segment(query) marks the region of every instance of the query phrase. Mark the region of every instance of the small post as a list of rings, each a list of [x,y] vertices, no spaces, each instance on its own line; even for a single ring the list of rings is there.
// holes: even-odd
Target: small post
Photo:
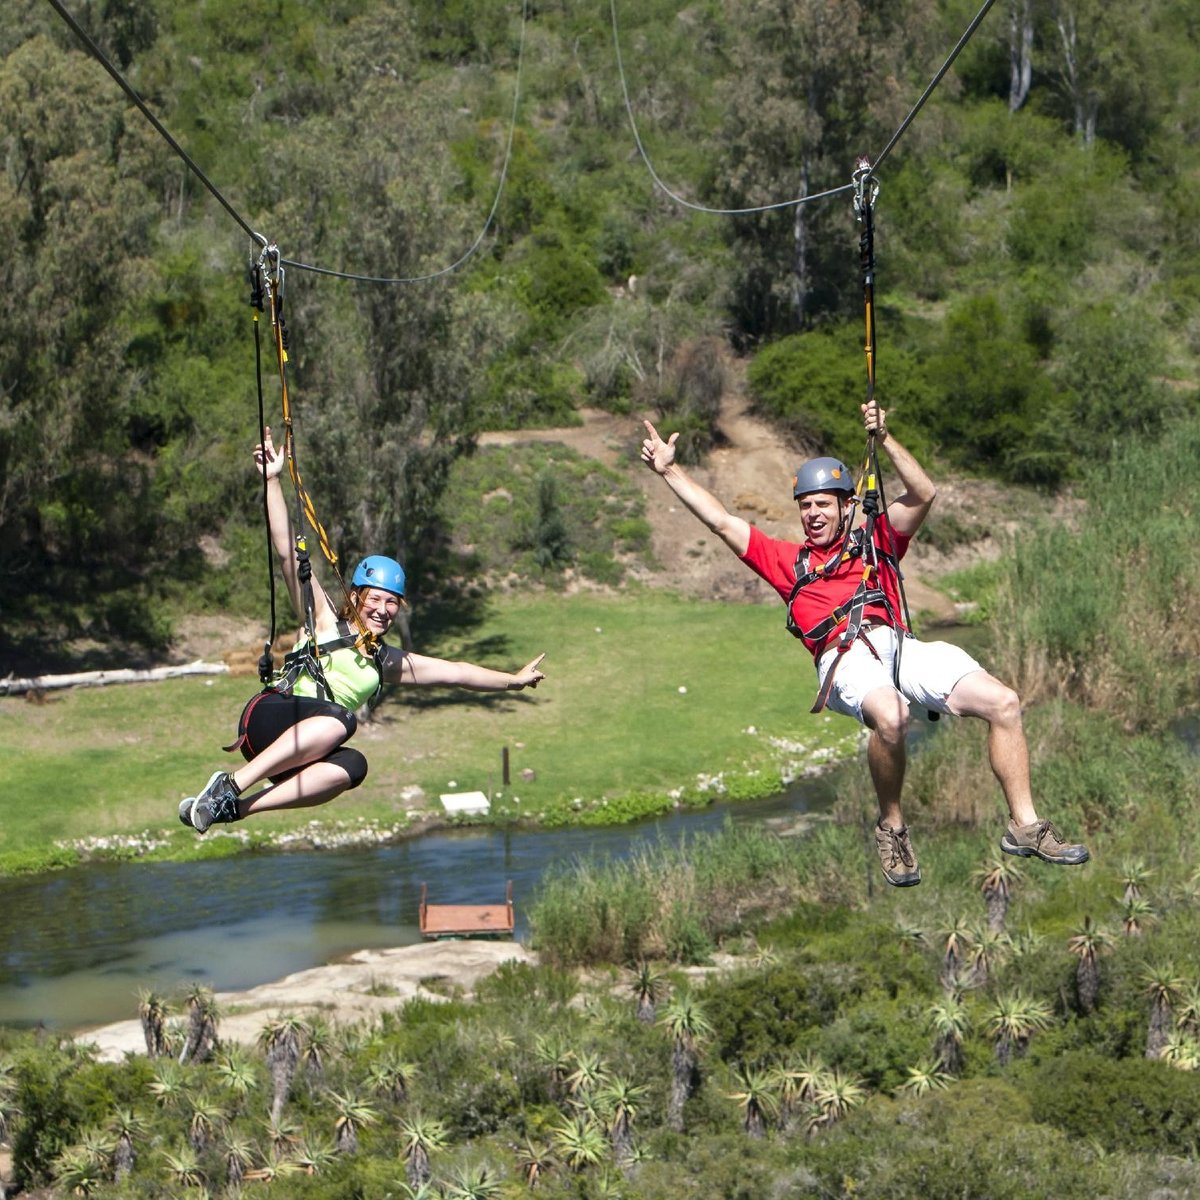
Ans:
[[[503,785],[507,787],[510,783],[510,756],[508,746],[502,747],[502,779]]]

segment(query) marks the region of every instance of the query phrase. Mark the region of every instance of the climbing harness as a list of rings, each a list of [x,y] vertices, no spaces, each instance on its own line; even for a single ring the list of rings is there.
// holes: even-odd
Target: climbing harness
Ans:
[[[336,651],[352,648],[361,650],[360,638],[347,621],[338,620],[338,637],[318,644],[308,639],[285,656],[281,670],[271,683],[269,689],[290,694],[301,675],[306,674],[316,682],[320,698],[337,703],[325,675],[321,659],[328,658]],[[378,681],[373,695],[366,701],[373,706],[382,692],[387,646],[377,639],[369,654],[378,676]]]
[[[912,629],[894,532],[887,518],[887,507],[878,460],[877,431],[868,432],[863,461],[843,519],[845,532],[840,544],[819,567],[812,567],[812,549],[801,548],[794,565],[796,581],[787,600],[787,630],[802,639],[818,660],[839,629],[845,626],[836,643],[837,654],[826,672],[811,712],[820,712],[826,706],[842,656],[858,640],[862,640],[876,658],[880,657],[866,634],[873,624],[865,618],[868,606],[880,606],[887,615],[886,625],[894,631],[893,679],[898,688],[903,642]],[[860,251],[865,313],[866,403],[874,402],[877,353],[874,292],[874,204],[880,190],[868,159],[860,157],[853,172],[854,210],[861,227]],[[792,606],[802,589],[821,579],[830,578],[848,562],[861,560],[862,572],[854,593],[808,630],[795,621]],[[885,585],[885,572],[894,580],[899,612]],[[856,514],[861,510],[863,523],[855,529]],[[830,491],[849,491],[834,486]]]
[[[282,448],[296,497],[294,545],[307,652],[306,667],[324,696],[333,699],[321,667],[315,627],[315,603],[307,529],[311,529],[338,582],[355,630],[352,641],[364,656],[374,657],[380,642],[365,626],[338,567],[339,561],[306,488],[297,464],[295,431],[287,373],[288,354],[290,339],[284,315],[285,273],[277,246],[259,235],[261,249],[251,268],[251,306],[255,309],[256,365],[258,372],[260,438],[265,444],[265,418],[262,400],[261,361],[258,312],[268,311],[280,385],[284,436]],[[269,514],[265,513],[268,525],[268,561],[271,579],[271,637],[259,662],[259,677],[267,688],[276,687],[271,649],[276,631],[274,576],[270,560]],[[264,461],[264,507],[266,511],[266,470]]]

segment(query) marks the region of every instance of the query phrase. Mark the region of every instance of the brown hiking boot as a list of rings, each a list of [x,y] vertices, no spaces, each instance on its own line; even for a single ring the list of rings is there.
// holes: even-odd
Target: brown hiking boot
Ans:
[[[1089,851],[1081,844],[1065,843],[1049,820],[1040,820],[1027,825],[1015,826],[1010,822],[1000,841],[1000,849],[1007,854],[1025,857],[1037,857],[1048,863],[1063,865],[1079,865],[1089,860]]]
[[[895,830],[877,820],[875,828],[875,839],[884,875],[892,886],[903,887],[918,885],[921,880],[920,869],[905,826]]]

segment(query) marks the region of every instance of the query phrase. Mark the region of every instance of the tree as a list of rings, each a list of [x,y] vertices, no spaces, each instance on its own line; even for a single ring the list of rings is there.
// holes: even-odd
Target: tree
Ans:
[[[917,1064],[906,1069],[907,1079],[896,1089],[902,1093],[916,1097],[925,1095],[932,1091],[946,1089],[953,1078],[952,1074],[940,1068],[937,1061],[923,1060]]]
[[[556,1157],[571,1170],[580,1173],[600,1163],[603,1159],[607,1145],[603,1132],[592,1122],[583,1117],[573,1116],[555,1125],[551,1129]]]
[[[736,1100],[743,1111],[743,1130],[750,1137],[757,1139],[765,1137],[767,1122],[779,1112],[780,1102],[770,1073],[741,1065],[735,1071],[735,1090],[726,1094],[732,1099]]]
[[[385,1096],[394,1104],[404,1103],[408,1095],[408,1089],[419,1072],[419,1068],[414,1064],[403,1060],[397,1053],[391,1052],[371,1065],[366,1078],[366,1084],[372,1091]]]
[[[957,916],[940,931],[943,943],[941,979],[944,987],[948,986],[958,975],[959,969],[964,963],[967,951],[971,943],[972,934],[970,926],[965,917]]]
[[[333,1033],[328,1023],[320,1018],[314,1018],[307,1023],[303,1049],[301,1057],[309,1084],[318,1083],[324,1078],[326,1061],[330,1054],[334,1045]]]
[[[188,1130],[188,1137],[191,1148],[199,1155],[204,1153],[226,1121],[226,1113],[223,1105],[213,1098],[201,1093],[192,1099]]]
[[[1013,1056],[1023,1057],[1030,1040],[1035,1033],[1049,1028],[1052,1022],[1051,1012],[1045,1001],[1025,995],[1019,990],[998,995],[987,1015],[988,1030],[995,1038],[995,1053],[1000,1066],[1007,1066]]]
[[[174,1184],[182,1188],[200,1187],[205,1183],[205,1177],[196,1153],[190,1146],[185,1144],[178,1147],[175,1152],[164,1151],[162,1156],[164,1164]]]
[[[497,1200],[503,1193],[503,1184],[494,1172],[486,1166],[469,1167],[462,1166],[456,1169],[443,1194],[446,1200]]]
[[[252,1141],[231,1131],[226,1136],[220,1149],[225,1166],[225,1182],[230,1189],[237,1189],[241,1183],[254,1160],[254,1146]]]
[[[614,1077],[606,1081],[600,1090],[597,1097],[603,1111],[607,1114],[608,1132],[615,1163],[623,1171],[628,1169],[635,1160],[633,1137],[633,1126],[641,1102],[648,1089],[619,1077]]]
[[[531,1190],[537,1186],[543,1175],[553,1168],[556,1161],[552,1147],[545,1145],[536,1145],[526,1136],[517,1154],[518,1165],[525,1183]]]
[[[1021,877],[1020,866],[1009,856],[995,853],[987,863],[975,870],[972,877],[977,880],[987,908],[988,928],[995,933],[1003,933],[1011,895],[1011,888]]]
[[[672,1074],[667,1116],[668,1128],[682,1132],[684,1107],[699,1085],[699,1045],[713,1031],[699,1003],[687,989],[679,989],[664,1008],[660,1021],[669,1031],[672,1041]]]
[[[1151,1009],[1147,1034],[1145,1057],[1149,1059],[1160,1058],[1173,1027],[1172,1010],[1174,1004],[1178,1001],[1185,986],[1184,980],[1176,974],[1174,964],[1168,961],[1150,966],[1142,974],[1143,993],[1151,1000]]]
[[[416,1188],[429,1182],[432,1177],[430,1155],[447,1144],[447,1131],[440,1121],[415,1114],[400,1123],[401,1153],[406,1165],[406,1174],[410,1187]]]
[[[166,1056],[169,1052],[166,1042],[165,1029],[167,1016],[169,1011],[167,999],[151,989],[140,989],[138,993],[138,1009],[148,1056],[152,1058]]]
[[[187,1033],[179,1059],[181,1063],[199,1063],[209,1061],[220,1044],[216,1030],[220,1012],[211,988],[195,984],[186,995],[186,1007],[188,1016]]]
[[[819,1079],[814,1096],[814,1110],[810,1114],[807,1128],[810,1135],[832,1126],[850,1111],[865,1101],[867,1093],[861,1079],[835,1068]]]
[[[790,1131],[799,1110],[804,1106],[814,1102],[817,1085],[828,1073],[828,1066],[817,1054],[802,1056],[794,1061],[776,1065],[771,1071],[773,1087],[779,1098],[779,1118],[784,1131]]]
[[[959,995],[947,995],[943,1000],[931,1006],[927,1011],[927,1019],[935,1035],[934,1059],[940,1069],[953,1076],[961,1074],[963,1066],[963,1041],[970,1027],[969,1015]]]
[[[1005,933],[996,931],[989,925],[973,930],[973,939],[968,958],[971,971],[971,980],[974,986],[982,988],[986,985],[995,966],[1004,959],[1011,945],[1011,941]]]
[[[1095,925],[1089,915],[1085,915],[1083,925],[1073,932],[1068,942],[1068,949],[1079,958],[1076,973],[1076,985],[1081,1008],[1086,1015],[1095,1010],[1099,989],[1099,957],[1111,950],[1112,940],[1109,934]]]
[[[661,973],[654,971],[649,962],[643,960],[637,964],[630,987],[635,996],[637,1004],[636,1015],[638,1020],[652,1025],[656,1020],[657,1006],[665,990],[665,981]]]
[[[300,1018],[290,1015],[281,1015],[267,1022],[260,1031],[258,1040],[265,1050],[267,1065],[271,1072],[273,1084],[273,1098],[270,1113],[272,1121],[278,1121],[281,1117],[300,1058],[305,1026]]]
[[[1120,879],[1123,885],[1122,901],[1127,904],[1135,900],[1142,899],[1143,889],[1154,873],[1142,859],[1125,859],[1120,865]]]
[[[258,1079],[255,1063],[242,1051],[240,1047],[235,1044],[226,1048],[219,1057],[215,1065],[215,1073],[222,1084],[232,1096],[234,1116],[242,1110],[247,1098],[257,1085]]]
[[[1156,911],[1152,904],[1142,896],[1126,900],[1123,904],[1122,931],[1126,937],[1139,938],[1143,936],[1147,925],[1154,921],[1157,915]]]
[[[335,1125],[336,1151],[341,1154],[354,1154],[358,1148],[358,1128],[376,1124],[380,1116],[378,1110],[353,1093],[342,1094],[330,1090],[329,1097],[337,1114]]]
[[[1034,35],[1033,0],[1008,0],[1009,16],[1009,36],[1010,82],[1008,103],[1009,111],[1014,112],[1021,108],[1029,94],[1032,80],[1032,54]]]

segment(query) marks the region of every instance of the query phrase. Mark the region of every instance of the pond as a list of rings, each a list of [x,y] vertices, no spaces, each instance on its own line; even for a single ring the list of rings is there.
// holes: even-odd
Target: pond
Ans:
[[[200,862],[95,864],[42,876],[0,879],[0,909],[6,918],[0,958],[0,1025],[74,1028],[134,1017],[139,987],[169,992],[193,981],[221,991],[243,990],[360,950],[418,943],[418,905],[423,881],[433,903],[485,903],[502,901],[507,880],[512,880],[518,938],[527,930],[527,908],[545,871],[583,856],[623,856],[645,844],[720,828],[724,822],[783,822],[800,814],[828,809],[850,770],[862,785],[861,766],[802,781],[769,800],[679,810],[654,820],[620,826],[520,831],[473,829],[443,831],[387,846],[348,850],[257,854]]]

